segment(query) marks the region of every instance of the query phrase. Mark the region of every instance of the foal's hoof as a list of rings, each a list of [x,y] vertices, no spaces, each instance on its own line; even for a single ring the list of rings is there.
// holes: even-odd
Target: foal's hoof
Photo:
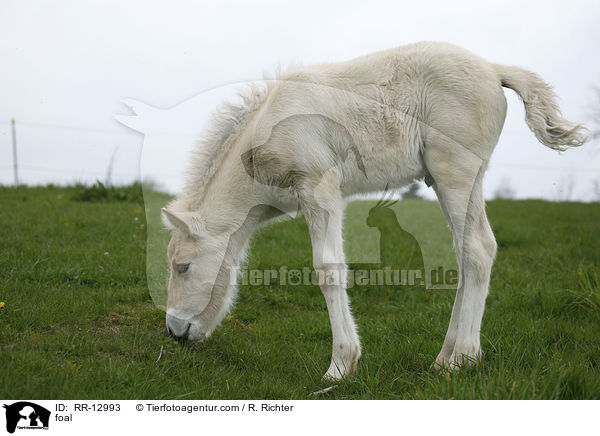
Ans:
[[[355,371],[357,364],[357,359],[352,361],[349,365],[340,366],[332,362],[328,370],[322,378],[323,381],[328,382],[336,382],[348,377],[352,373]]]
[[[454,352],[447,358],[439,355],[429,369],[442,373],[450,373],[459,371],[460,369],[478,365],[481,355],[480,351],[471,355],[464,353],[459,354]]]
[[[344,377],[343,375],[333,374],[325,373],[327,374],[324,374],[321,380],[326,383],[338,382],[339,381]]]
[[[450,364],[449,358],[448,354],[441,351],[436,358],[436,360],[430,365],[430,370],[441,373],[446,373],[450,372],[454,370]]]
[[[334,368],[333,364],[332,364],[329,369],[324,375],[321,379],[325,382],[336,382],[341,380],[351,371],[346,371],[342,372],[336,365]]]
[[[437,360],[437,359],[431,364],[430,369],[432,371],[442,373],[447,372],[448,370],[447,365],[442,362]]]

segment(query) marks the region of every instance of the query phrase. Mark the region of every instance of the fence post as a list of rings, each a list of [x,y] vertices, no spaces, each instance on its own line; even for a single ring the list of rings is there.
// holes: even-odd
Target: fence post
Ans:
[[[18,181],[18,173],[17,154],[16,131],[15,120],[13,117],[11,120],[12,134],[13,156],[14,181],[15,186],[18,186],[19,182]]]

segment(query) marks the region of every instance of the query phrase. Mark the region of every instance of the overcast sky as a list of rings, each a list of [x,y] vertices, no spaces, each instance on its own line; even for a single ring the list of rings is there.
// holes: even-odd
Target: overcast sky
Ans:
[[[600,1],[505,1],[491,2],[439,1],[399,2],[310,1],[198,2],[168,1],[47,1],[1,0],[0,13],[0,184],[13,182],[10,119],[16,117],[20,180],[25,183],[88,181],[105,179],[110,160],[114,156],[112,180],[121,183],[131,181],[139,174],[137,160],[143,136],[119,124],[111,114],[131,114],[119,100],[129,97],[160,108],[172,108],[186,101],[197,113],[197,130],[201,128],[211,110],[222,97],[232,94],[237,84],[261,78],[264,71],[274,71],[278,65],[344,60],[374,51],[422,40],[440,40],[459,44],[493,62],[518,65],[537,72],[556,89],[565,116],[573,121],[588,122],[593,100],[592,86],[600,86]],[[568,197],[571,185],[573,199],[591,200],[593,180],[600,180],[600,154],[597,143],[559,154],[539,144],[523,122],[524,111],[513,91],[506,91],[510,109],[503,133],[486,177],[485,191],[488,198],[506,178],[520,198],[531,197],[557,199]],[[148,164],[141,173],[164,183],[170,190],[177,190],[186,149],[192,141],[181,136],[154,146],[154,155],[166,154],[161,165]]]

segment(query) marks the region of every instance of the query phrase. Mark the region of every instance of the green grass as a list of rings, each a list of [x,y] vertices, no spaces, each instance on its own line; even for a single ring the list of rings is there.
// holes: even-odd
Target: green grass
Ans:
[[[147,267],[154,287],[153,297],[160,303],[164,255],[162,247],[169,234],[151,231],[148,265],[146,261],[146,219],[139,187],[119,193],[85,195],[82,187],[0,188],[0,300],[6,304],[0,311],[0,397],[39,399],[150,399],[228,399],[251,398],[307,399],[316,390],[329,385],[320,380],[329,363],[331,348],[330,328],[324,300],[317,286],[242,286],[235,310],[208,341],[199,345],[183,345],[162,335],[165,314],[155,306],[147,288]],[[321,398],[348,399],[534,399],[600,398],[600,204],[554,203],[539,201],[489,201],[488,214],[499,244],[482,330],[483,361],[477,366],[446,377],[428,370],[441,347],[454,297],[452,290],[428,290],[418,287],[355,287],[349,290],[364,348],[357,372]],[[301,218],[264,227],[252,240],[249,261],[250,268],[311,267],[311,247],[305,223]],[[439,208],[434,202],[414,201],[397,204],[397,210],[401,224],[412,232],[411,223],[432,219],[440,252],[430,248],[428,237],[417,235],[425,258],[448,263],[448,231],[439,225]],[[372,203],[353,203],[348,210],[346,228],[359,239],[361,223]],[[166,203],[165,195],[148,196],[152,221],[156,219],[156,206]],[[376,251],[371,238],[363,246]],[[361,244],[347,249],[360,251]]]

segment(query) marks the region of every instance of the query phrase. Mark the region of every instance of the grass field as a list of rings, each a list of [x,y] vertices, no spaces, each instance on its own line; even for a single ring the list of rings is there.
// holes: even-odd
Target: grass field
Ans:
[[[313,391],[329,386],[320,379],[329,365],[331,348],[330,328],[324,300],[317,286],[242,286],[235,310],[209,340],[199,345],[183,345],[162,335],[165,314],[152,303],[146,280],[146,220],[139,186],[103,194],[78,187],[0,188],[0,302],[0,397],[8,399],[241,399],[309,399]],[[349,292],[362,339],[363,353],[356,374],[319,399],[600,399],[600,204],[554,203],[539,201],[490,201],[487,209],[499,246],[482,328],[483,360],[478,367],[444,376],[428,370],[442,345],[455,293],[450,290],[426,290],[421,287],[354,286]],[[250,268],[311,267],[311,247],[305,223],[301,218],[264,227],[252,240],[249,261]],[[425,217],[439,207],[435,203],[414,201],[398,205],[399,210]],[[348,210],[346,227],[351,230],[371,204],[353,203]],[[439,238],[446,251],[449,238],[441,232]],[[155,196],[152,205],[167,198]]]

